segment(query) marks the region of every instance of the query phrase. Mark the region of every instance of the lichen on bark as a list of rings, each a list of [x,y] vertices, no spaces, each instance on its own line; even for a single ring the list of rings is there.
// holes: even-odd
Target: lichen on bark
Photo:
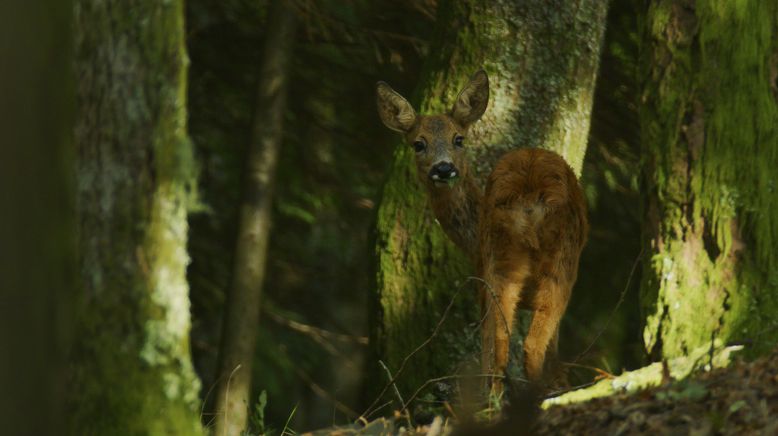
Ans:
[[[588,134],[592,95],[605,23],[607,2],[597,0],[536,2],[531,4],[511,1],[459,0],[439,2],[437,31],[411,103],[424,114],[445,112],[449,110],[458,92],[476,70],[484,67],[490,78],[491,98],[486,114],[472,129],[467,140],[473,170],[480,179],[488,175],[495,160],[507,150],[518,147],[544,147],[561,153],[580,175]],[[418,181],[411,150],[399,144],[381,199],[376,224],[377,289],[372,296],[371,342],[375,359],[381,359],[393,370],[397,370],[403,358],[428,338],[446,306],[460,287],[465,286],[440,335],[412,360],[398,381],[400,392],[410,392],[430,378],[455,371],[453,366],[468,358],[475,360],[473,352],[478,340],[477,316],[478,312],[473,284],[464,284],[473,271],[467,260],[470,253],[462,253],[447,239],[433,218],[424,192]]]
[[[778,307],[778,277],[777,272],[778,217],[775,168],[778,163],[778,107],[771,67],[778,50],[778,4],[772,2],[709,0],[667,0],[653,3],[648,9],[644,26],[642,72],[645,85],[642,98],[641,129],[645,167],[644,184],[646,195],[644,245],[651,254],[645,263],[642,297],[646,320],[644,339],[647,349],[656,357],[675,357],[717,338],[726,341],[749,340],[751,354],[765,350],[778,334],[772,315]]]
[[[184,46],[183,1],[141,1],[130,4],[112,1],[77,0],[75,10],[76,125],[78,231],[81,305],[71,368],[69,431],[73,434],[200,434],[197,401],[199,383],[192,368],[189,352],[189,301],[185,270],[189,260],[186,250],[188,208],[193,204],[195,167],[190,143],[186,135],[186,69],[188,62]]]

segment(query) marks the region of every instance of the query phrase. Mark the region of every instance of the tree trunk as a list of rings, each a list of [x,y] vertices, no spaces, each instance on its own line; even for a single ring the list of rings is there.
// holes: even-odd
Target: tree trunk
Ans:
[[[251,372],[254,355],[260,308],[260,299],[266,264],[267,247],[270,234],[272,205],[278,154],[283,136],[283,119],[286,106],[286,89],[296,26],[295,12],[288,1],[278,0],[273,3],[268,20],[269,24],[259,85],[244,183],[232,283],[225,314],[220,355],[220,370],[216,395],[216,418],[214,435],[238,435],[245,428],[251,388]]]
[[[749,341],[752,352],[762,352],[775,343],[778,333],[775,317],[778,305],[778,200],[775,175],[778,159],[778,2],[733,2],[721,0],[665,0],[652,2],[646,15],[642,71],[644,87],[641,115],[642,150],[645,169],[644,247],[647,252],[641,296],[645,313],[644,339],[647,350],[655,357],[667,358],[681,355],[716,338],[725,343],[738,340]]]
[[[75,261],[72,135],[72,76],[67,73],[72,63],[71,34],[72,2],[59,0],[37,1],[12,0],[0,2],[0,94],[0,247],[0,387],[0,419],[3,435],[48,435],[60,433],[65,423],[65,382],[67,351],[71,340],[75,291]]]
[[[600,0],[533,2],[470,0],[440,1],[438,16],[438,31],[416,93],[415,105],[423,113],[445,112],[450,108],[457,93],[475,71],[483,66],[490,76],[491,101],[484,118],[471,129],[468,143],[479,179],[488,174],[495,160],[507,150],[518,147],[541,147],[560,152],[579,175],[586,146],[593,91],[606,15],[607,2]],[[453,372],[452,367],[466,355],[474,359],[479,333],[476,325],[478,310],[472,284],[464,285],[473,268],[466,261],[469,254],[458,251],[445,236],[433,218],[425,194],[414,173],[413,152],[407,147],[398,147],[378,212],[376,242],[377,264],[377,289],[372,299],[371,341],[375,358],[380,359],[393,371],[397,371],[404,357],[428,338],[458,289],[464,286],[439,336],[411,360],[398,381],[399,390],[407,396],[427,379]]]
[[[192,150],[186,134],[186,67],[188,61],[184,45],[183,1],[111,1],[77,0],[75,10],[76,125],[78,234],[81,299],[83,303],[72,360],[70,431],[74,434],[200,434],[198,399],[199,383],[191,366],[189,348],[189,299],[185,271],[189,259],[186,251],[188,206],[192,203],[195,177]]]

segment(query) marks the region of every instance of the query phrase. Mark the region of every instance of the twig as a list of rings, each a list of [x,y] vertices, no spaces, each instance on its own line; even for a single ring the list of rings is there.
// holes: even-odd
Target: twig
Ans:
[[[499,304],[496,294],[490,284],[485,280],[481,278],[472,276],[467,278],[473,280],[478,281],[484,284],[487,288],[493,301],[494,305],[497,309],[505,327],[509,340],[509,347],[508,345],[509,352],[514,358],[517,362],[520,361],[519,357],[515,349],[510,346],[510,339],[512,332],[512,330],[508,324],[507,319]],[[487,306],[487,315],[489,310],[492,305]],[[487,317],[484,315],[484,319]]]
[[[231,379],[236,372],[241,368],[241,364],[238,364],[231,372],[227,380],[227,384],[225,392],[225,400],[224,421],[226,422],[228,421],[229,401],[229,395]],[[225,436],[227,429],[227,425],[224,426]]]
[[[609,372],[593,366],[586,365],[580,364],[573,362],[560,362],[566,366],[577,367],[579,368],[588,369],[599,374],[603,378],[615,378],[615,376]]]
[[[542,398],[544,400],[558,396],[563,394],[569,392],[579,389],[585,388],[594,385],[602,380],[595,380],[579,385],[551,392]]]
[[[295,371],[300,378],[304,380],[310,389],[318,396],[332,403],[334,407],[342,412],[350,419],[356,419],[359,415],[357,412],[335,398],[335,396],[331,394],[319,385],[307,374],[298,367],[294,366]]]
[[[222,374],[212,383],[206,394],[203,399],[201,406],[200,418],[202,422],[203,416],[207,415],[211,416],[210,420],[204,425],[207,428],[212,424],[218,412],[214,413],[205,413],[205,410],[208,399],[213,391],[225,376],[225,374]]]
[[[342,342],[357,343],[361,345],[368,345],[368,338],[364,336],[355,336],[333,332],[314,326],[305,324],[286,318],[279,314],[269,311],[264,312],[274,321],[291,329],[309,336],[317,340],[324,338],[325,339],[337,340]]]
[[[422,349],[427,346],[438,333],[450,310],[452,308],[457,297],[461,291],[463,286],[460,286],[450,301],[443,314],[429,337],[403,359],[398,370],[388,383],[384,387],[376,398],[361,416],[369,415],[373,408],[383,396],[392,384],[394,384],[404,370],[407,363],[412,357]]]
[[[426,381],[415,391],[409,399],[404,408],[401,412],[405,410],[416,398],[426,387],[433,383],[436,383],[442,381],[454,379],[485,377],[498,378],[505,378],[505,375],[489,374],[477,374],[473,375],[451,375],[434,378]],[[521,381],[525,381],[527,380],[519,379]]]
[[[361,415],[357,420],[357,422],[364,422],[366,426],[368,422],[368,420],[367,419],[374,414],[385,407],[393,403],[392,402],[391,400],[384,403],[377,407],[367,415]]]
[[[643,247],[633,263],[627,282],[621,293],[618,301],[614,308],[611,312],[605,324],[595,337],[583,352],[580,353],[573,361],[574,364],[581,359],[588,353],[604,332],[609,326],[618,310],[623,303],[627,292],[628,292],[633,276],[643,255]]]
[[[401,409],[405,409],[405,403],[396,385],[396,383],[392,383],[392,386],[394,390],[396,395],[398,398],[400,403]],[[389,380],[392,380],[392,375],[389,369],[386,365],[382,360],[378,360],[378,362],[383,368],[386,372]]]

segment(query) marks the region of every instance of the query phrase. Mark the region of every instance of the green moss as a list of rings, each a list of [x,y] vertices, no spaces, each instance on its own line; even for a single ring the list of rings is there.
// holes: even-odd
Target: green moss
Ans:
[[[629,371],[610,379],[604,379],[586,388],[579,389],[545,400],[540,406],[545,409],[555,406],[578,403],[616,394],[632,394],[648,388],[661,385],[664,380],[662,362],[656,362],[645,367]],[[709,371],[715,368],[722,368],[728,366],[732,359],[733,353],[741,350],[742,346],[723,347],[721,341],[716,341],[714,348],[715,352],[710,356],[711,348],[706,346],[694,349],[686,356],[678,357],[667,362],[670,377],[676,381],[685,379],[695,372],[701,370]]]
[[[518,147],[543,147],[560,152],[580,173],[588,134],[592,94],[605,22],[606,2],[591,0],[580,2],[561,1],[523,5],[513,1],[442,1],[439,6],[439,26],[412,102],[423,114],[448,112],[460,90],[475,71],[483,67],[489,75],[491,86],[490,105],[483,119],[473,127],[468,140],[474,171],[480,178],[488,174],[494,162],[504,151]],[[396,371],[402,359],[428,338],[450,300],[473,271],[467,260],[468,254],[458,251],[443,233],[430,212],[428,202],[415,174],[414,158],[408,147],[399,146],[378,210],[376,238],[377,290],[373,297],[374,330],[371,339],[376,357],[384,360],[392,371]],[[473,283],[459,295],[442,334],[412,361],[399,381],[400,393],[413,391],[429,378],[451,373],[466,354],[474,355],[479,336],[475,322],[478,314]]]
[[[649,349],[659,345],[663,356],[673,357],[710,340],[712,336],[728,340],[756,339],[750,333],[764,330],[778,307],[777,291],[778,197],[774,194],[775,168],[778,163],[778,108],[771,84],[771,64],[778,51],[778,6],[773,2],[700,0],[694,9],[679,7],[680,2],[664,1],[653,5],[648,12],[648,47],[644,68],[647,85],[641,123],[650,180],[648,187],[655,206],[649,206],[649,244],[655,254],[648,264],[643,290],[647,308],[646,343]],[[750,353],[760,353],[778,336],[778,331],[761,334]]]
[[[76,68],[79,81],[75,136],[78,152],[78,174],[79,228],[82,307],[72,361],[70,394],[71,402],[69,433],[81,435],[137,435],[200,434],[198,399],[199,383],[190,362],[188,336],[190,329],[188,287],[184,274],[189,260],[186,250],[188,208],[193,202],[195,172],[191,147],[186,135],[186,57],[184,48],[183,1],[146,2],[122,6],[82,0],[76,4]]]

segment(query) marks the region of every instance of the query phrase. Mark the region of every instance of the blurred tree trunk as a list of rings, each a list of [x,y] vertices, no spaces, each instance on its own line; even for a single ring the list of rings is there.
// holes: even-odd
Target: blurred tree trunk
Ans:
[[[774,314],[778,311],[778,182],[776,175],[778,160],[778,3],[758,1],[734,2],[722,0],[663,0],[652,2],[645,18],[641,71],[644,85],[641,124],[645,201],[643,242],[647,253],[641,295],[645,317],[644,339],[646,348],[656,358],[668,358],[681,355],[716,338],[726,342],[746,339],[755,353],[774,345],[778,332]]]
[[[286,89],[295,36],[296,16],[289,1],[275,0],[268,17],[268,31],[265,44],[263,62],[260,73],[257,98],[244,182],[232,282],[232,287],[228,296],[223,326],[218,384],[215,394],[215,435],[239,435],[246,425],[248,406],[250,402],[252,361],[254,356],[260,306],[260,298],[266,268],[267,248],[270,232],[272,206],[278,155],[283,137],[283,119],[286,106]]]
[[[483,119],[474,126],[467,141],[478,177],[487,175],[496,159],[509,149],[519,147],[543,147],[560,152],[579,175],[586,147],[592,98],[606,16],[607,2],[601,0],[529,2],[472,0],[440,1],[438,12],[438,30],[413,101],[423,114],[448,111],[457,93],[475,71],[483,66],[489,75],[491,86],[490,104]],[[430,212],[425,193],[416,178],[411,149],[398,146],[378,212],[376,236],[377,270],[377,288],[372,300],[371,342],[375,359],[381,359],[392,371],[397,371],[404,357],[428,338],[447,305],[472,271],[465,253],[458,251],[442,232]],[[467,354],[474,357],[479,335],[475,320],[479,311],[471,284],[460,295],[439,336],[411,361],[398,381],[399,391],[407,396],[427,379],[445,374]]]
[[[75,42],[77,189],[80,286],[83,303],[72,360],[70,428],[71,434],[200,434],[197,380],[190,361],[189,336],[190,325],[188,288],[184,272],[189,261],[186,249],[188,209],[193,201],[195,176],[192,150],[186,134],[186,71],[188,61],[184,44],[183,1],[111,1],[77,0],[75,8]]]
[[[0,2],[0,132],[0,277],[0,409],[1,433],[11,435],[58,435],[65,423],[65,379],[69,344],[71,340],[75,291],[75,260],[72,133],[72,76],[68,73],[72,60],[71,37],[72,1],[53,0],[43,1],[12,0]]]

